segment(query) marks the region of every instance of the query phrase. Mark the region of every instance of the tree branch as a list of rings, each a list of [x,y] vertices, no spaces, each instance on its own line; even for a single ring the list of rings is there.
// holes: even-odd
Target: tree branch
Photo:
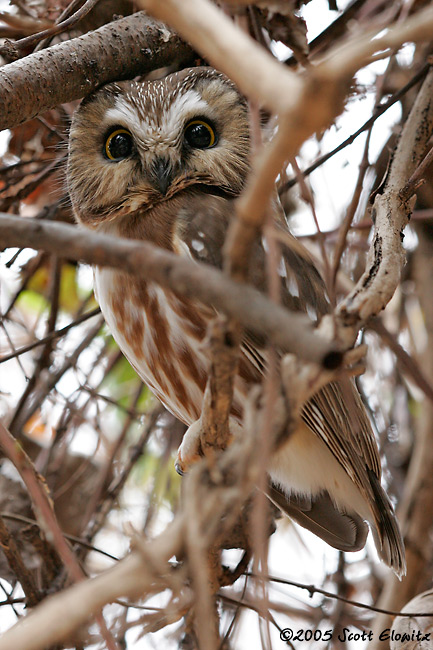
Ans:
[[[14,42],[7,41],[7,45],[0,46],[0,54],[3,55],[8,54],[12,50],[16,52],[17,58],[19,58],[19,53],[29,47],[33,47],[42,40],[46,38],[52,37],[65,31],[75,25],[95,7],[99,0],[87,0],[84,5],[68,18],[44,30],[20,39]]]
[[[374,231],[372,241],[367,258],[366,269],[354,288],[336,310],[336,318],[339,334],[345,346],[349,347],[356,337],[358,330],[370,317],[378,314],[389,302],[399,282],[402,268],[405,262],[405,256],[402,244],[403,231],[409,220],[415,200],[415,196],[408,200],[401,196],[401,191],[421,161],[430,138],[433,132],[433,70],[429,71],[402,132],[383,192],[376,195],[373,210]]]
[[[81,260],[90,264],[113,267],[135,275],[141,275],[182,295],[202,301],[235,318],[244,326],[266,337],[283,350],[292,352],[305,359],[319,363],[329,368],[337,367],[342,362],[342,355],[334,345],[314,334],[311,322],[307,316],[289,311],[273,303],[251,286],[231,281],[220,271],[207,265],[189,260],[163,250],[149,243],[121,239],[64,224],[19,218],[0,214],[0,245],[39,248],[54,253],[65,250],[69,259]]]
[[[165,27],[148,18],[143,11],[108,24],[94,31],[35,53],[0,68],[0,130],[15,126],[63,103],[79,99],[101,85],[110,81],[130,78],[170,64],[175,61],[186,62],[192,55],[191,48]]]
[[[1,636],[0,643],[0,650],[42,650],[67,637],[82,624],[86,623],[91,615],[99,612],[104,605],[121,597],[136,597],[152,587],[155,579],[149,558],[153,558],[159,564],[167,561],[181,549],[181,530],[182,520],[179,516],[164,532],[146,546],[147,556],[143,558],[139,552],[134,552],[111,569],[96,578],[78,583],[63,592],[49,597],[24,619]],[[171,568],[166,565],[167,573]]]

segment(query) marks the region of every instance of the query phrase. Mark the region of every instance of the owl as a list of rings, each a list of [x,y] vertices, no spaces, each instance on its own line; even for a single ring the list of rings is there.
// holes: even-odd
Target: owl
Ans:
[[[247,102],[228,78],[210,67],[189,68],[155,81],[128,81],[108,84],[86,98],[74,115],[70,131],[67,183],[76,220],[87,228],[119,237],[148,241],[175,254],[221,268],[224,238],[235,211],[235,202],[245,184],[251,164],[251,143]],[[354,385],[347,379],[345,385],[339,380],[324,387],[304,405],[299,427],[273,455],[269,463],[269,498],[293,519],[342,552],[363,549],[370,526],[379,556],[400,576],[405,573],[404,546],[391,503],[381,486],[381,463],[369,420]],[[109,329],[130,363],[166,408],[189,427],[185,440],[190,440],[200,415],[210,359],[204,339],[215,310],[196,300],[185,298],[143,277],[133,277],[116,270],[98,267],[95,271],[95,290]],[[292,246],[284,246],[280,272],[281,302],[291,309],[320,317],[329,310],[324,284],[310,257]],[[267,363],[265,342],[248,329],[243,336],[231,410],[231,422],[242,427],[243,408],[249,389],[262,380]],[[261,241],[255,241],[248,281],[262,291],[267,290],[265,249]],[[275,226],[290,235],[282,219]],[[183,443],[180,451],[187,453],[188,445]]]

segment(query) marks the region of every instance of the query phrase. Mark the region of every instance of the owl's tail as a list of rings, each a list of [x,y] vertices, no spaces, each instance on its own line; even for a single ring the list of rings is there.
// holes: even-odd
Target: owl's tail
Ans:
[[[296,522],[322,539],[332,547],[345,552],[352,552],[360,550],[365,546],[369,528],[367,523],[355,512],[346,513],[342,512],[337,508],[327,492],[323,492],[313,498],[294,494],[289,497],[274,485],[270,483],[267,494],[270,500],[283,512]],[[391,503],[380,485],[376,476],[372,472],[370,478],[377,505],[376,522],[371,522],[372,533],[379,556],[394,572],[400,578],[406,574],[406,566],[403,540],[396,521]]]
[[[370,470],[368,470],[369,479],[374,495],[375,510],[374,514],[375,522],[371,522],[371,527],[375,545],[379,555],[384,562],[393,569],[400,580],[406,573],[406,565],[404,545],[403,539],[395,516],[393,507],[387,495],[383,489],[376,475]]]

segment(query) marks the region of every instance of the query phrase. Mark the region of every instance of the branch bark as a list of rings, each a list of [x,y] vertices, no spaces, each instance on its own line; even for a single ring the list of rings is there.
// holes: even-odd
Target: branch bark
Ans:
[[[109,81],[131,78],[177,61],[185,63],[192,55],[191,48],[165,26],[148,18],[143,11],[108,24],[94,31],[35,53],[0,68],[0,130],[11,128],[63,103],[78,99]]]
[[[265,336],[284,351],[292,352],[305,359],[333,369],[342,362],[342,354],[333,344],[314,334],[311,322],[306,315],[290,312],[273,303],[251,286],[231,281],[223,273],[212,267],[189,260],[163,250],[149,243],[121,239],[64,224],[19,218],[0,214],[0,246],[18,246],[42,249],[54,253],[65,250],[69,259],[81,260],[90,264],[113,267],[132,274],[145,276],[181,295],[199,300],[235,318],[243,325]]]
[[[345,346],[350,347],[354,340],[360,327],[372,316],[376,316],[389,302],[400,280],[401,272],[405,259],[403,245],[403,231],[409,220],[413,209],[415,198],[406,199],[401,192],[423,158],[428,142],[433,132],[433,70],[430,70],[418,95],[400,138],[383,192],[377,195],[373,207],[373,220],[375,224],[372,241],[367,258],[366,269],[354,288],[336,310],[336,318],[339,336]]]

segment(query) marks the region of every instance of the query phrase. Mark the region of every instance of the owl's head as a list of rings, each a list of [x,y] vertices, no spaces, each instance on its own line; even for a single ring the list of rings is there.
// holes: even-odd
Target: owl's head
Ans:
[[[77,219],[87,226],[97,228],[104,223],[139,212],[143,213],[186,192],[212,194],[232,197],[240,193],[249,169],[250,137],[246,102],[230,80],[214,69],[202,67],[184,70],[157,81],[129,81],[110,84],[101,88],[84,100],[74,116],[70,130],[69,155],[67,175],[69,192]]]

